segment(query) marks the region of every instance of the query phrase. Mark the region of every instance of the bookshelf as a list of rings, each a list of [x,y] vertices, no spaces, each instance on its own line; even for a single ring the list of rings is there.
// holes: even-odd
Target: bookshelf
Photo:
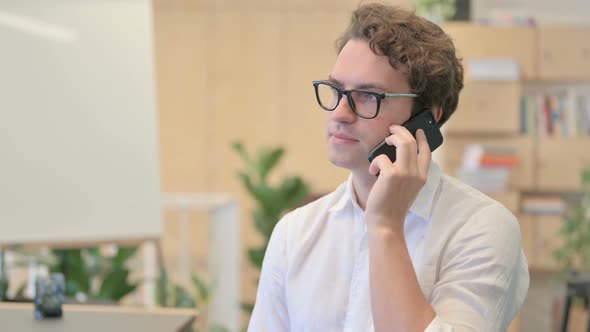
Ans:
[[[483,146],[486,155],[498,150],[507,151],[518,159],[518,164],[509,166],[509,176],[502,185],[488,187],[494,190],[484,192],[503,204],[517,216],[521,227],[522,244],[531,272],[531,288],[536,288],[531,299],[552,297],[544,282],[547,274],[558,270],[559,266],[551,253],[563,243],[561,237],[557,235],[562,222],[562,214],[567,201],[581,190],[581,171],[590,166],[590,70],[590,26],[548,26],[530,27],[486,26],[460,22],[443,25],[444,30],[453,38],[459,56],[463,58],[466,77],[457,112],[443,128],[445,143],[434,155],[443,170],[448,174],[458,176],[458,171],[465,166],[465,150],[476,144]],[[484,68],[491,79],[482,79],[482,71],[473,64],[487,61],[489,65],[495,62],[506,65],[516,64],[518,74],[498,79],[495,70],[502,71],[508,68]],[[530,327],[531,312],[536,317],[547,314],[539,306],[531,305],[521,320],[518,316],[509,331],[517,331]]]
[[[531,270],[554,271],[558,267],[552,256],[552,252],[560,243],[557,234],[565,201],[562,197],[580,190],[580,178],[582,170],[590,165],[590,43],[586,37],[590,32],[590,26],[509,27],[483,26],[469,23],[451,23],[443,26],[453,39],[466,67],[466,81],[457,112],[444,129],[446,141],[438,155],[439,162],[444,171],[455,176],[461,175],[466,149],[477,143],[489,150],[500,149],[509,150],[518,160],[517,165],[511,168],[505,185],[492,187],[488,194],[502,203],[516,214],[520,221],[524,248]],[[520,69],[520,79],[492,80],[473,79],[474,68],[469,67],[473,60],[509,59],[517,63]]]

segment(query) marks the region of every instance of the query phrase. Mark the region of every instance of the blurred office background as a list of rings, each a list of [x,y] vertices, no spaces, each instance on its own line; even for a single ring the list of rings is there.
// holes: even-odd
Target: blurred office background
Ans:
[[[357,0],[89,0],[21,1],[1,0],[0,5],[0,36],[11,42],[0,44],[0,59],[10,53],[11,67],[36,65],[22,77],[16,69],[2,79],[0,97],[12,100],[9,108],[0,109],[0,123],[14,120],[23,127],[37,118],[9,116],[30,100],[52,100],[56,105],[43,102],[44,123],[68,128],[68,121],[77,121],[62,106],[91,110],[72,126],[104,126],[90,142],[101,141],[101,132],[109,146],[130,145],[117,159],[104,151],[93,165],[115,167],[111,175],[128,178],[136,166],[149,181],[159,168],[159,184],[148,187],[163,194],[156,214],[162,211],[162,229],[149,229],[160,242],[142,241],[126,228],[132,244],[108,232],[92,239],[106,258],[119,248],[138,248],[128,260],[128,282],[142,282],[117,301],[124,305],[196,306],[199,311],[215,313],[198,318],[205,326],[208,318],[227,327],[246,326],[249,306],[255,300],[260,248],[268,238],[268,230],[256,223],[251,212],[262,207],[237,173],[247,172],[248,164],[232,144],[239,142],[251,157],[266,156],[258,170],[267,168],[269,181],[275,190],[286,179],[285,187],[302,196],[301,203],[275,197],[262,203],[280,205],[279,213],[330,191],[347,178],[347,171],[333,167],[327,160],[324,139],[324,112],[317,106],[310,81],[326,78],[336,57],[334,42],[345,27]],[[444,128],[445,142],[434,158],[447,173],[460,178],[505,204],[520,220],[524,250],[530,265],[531,285],[526,303],[509,331],[557,331],[566,294],[566,280],[558,273],[571,258],[581,271],[590,245],[590,219],[572,212],[583,210],[583,173],[590,165],[590,3],[585,0],[467,0],[443,1],[433,7],[426,6],[437,1],[384,1],[418,9],[420,14],[440,24],[453,37],[467,73],[458,111]],[[35,239],[31,248],[6,251],[10,284],[4,298],[20,296],[26,299],[31,266],[41,265],[48,247]],[[573,305],[570,317],[570,331],[584,331],[588,315],[583,306]],[[31,94],[37,86],[65,86],[73,92],[44,99]],[[168,278],[166,304],[159,297],[159,252]],[[20,140],[0,145],[7,156],[19,155]],[[86,130],[72,130],[71,148],[88,141],[78,139]],[[78,146],[87,161],[98,156],[92,147]],[[285,152],[276,167],[270,167],[277,154],[260,152],[283,148]],[[132,205],[136,194],[132,191],[117,196]],[[227,299],[238,303],[228,311],[222,307]],[[19,166],[2,169],[6,177]],[[128,173],[116,173],[117,165],[127,168]],[[115,182],[109,190],[121,193]],[[44,84],[34,86],[35,77]],[[54,46],[36,47],[44,42]],[[117,230],[117,222],[107,227]],[[220,316],[229,313],[225,323]],[[27,240],[4,241],[10,244]],[[561,256],[553,254],[562,247]]]

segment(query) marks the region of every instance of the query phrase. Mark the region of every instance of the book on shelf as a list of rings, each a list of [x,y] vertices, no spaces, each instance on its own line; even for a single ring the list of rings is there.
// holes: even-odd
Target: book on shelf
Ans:
[[[523,213],[529,214],[540,215],[561,215],[566,212],[567,205],[563,198],[559,196],[531,196],[527,197],[523,197],[521,204],[522,209]]]
[[[590,93],[581,93],[572,89],[568,89],[551,93],[543,92],[528,94],[524,95],[521,101],[521,134],[543,136],[569,137],[586,136],[590,135]]]
[[[514,168],[518,165],[519,160],[514,148],[502,146],[477,144],[470,144],[465,148],[461,167],[457,170],[457,177],[466,183],[476,188],[485,192],[503,192],[507,190],[509,178]]]

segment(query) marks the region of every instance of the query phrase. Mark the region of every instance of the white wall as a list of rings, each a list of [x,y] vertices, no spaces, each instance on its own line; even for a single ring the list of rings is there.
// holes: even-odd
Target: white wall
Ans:
[[[580,24],[590,24],[590,0],[562,0],[558,1],[552,0],[472,0],[471,4],[472,8],[472,16],[477,19],[484,17],[489,13],[496,9],[507,10],[513,10],[520,13],[525,13],[536,17],[541,24],[565,23]]]
[[[49,1],[1,0],[0,8],[0,243],[83,241],[153,237],[161,232],[159,162],[155,100],[151,4],[149,0],[55,0]]]

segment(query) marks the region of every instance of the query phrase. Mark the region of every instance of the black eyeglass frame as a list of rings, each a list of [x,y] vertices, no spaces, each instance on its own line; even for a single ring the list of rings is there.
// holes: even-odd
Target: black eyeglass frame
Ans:
[[[317,101],[321,108],[327,111],[331,111],[335,110],[338,106],[340,102],[343,95],[346,95],[348,102],[351,107],[352,111],[358,116],[365,119],[371,119],[375,118],[379,114],[381,101],[386,98],[401,98],[403,97],[416,98],[419,96],[417,94],[405,93],[382,93],[371,91],[359,89],[355,89],[345,90],[341,89],[335,85],[330,82],[326,81],[319,81],[315,80],[313,84]],[[373,116],[369,117],[362,115],[357,112],[355,103],[351,95],[352,92],[360,92],[369,94],[375,96],[377,105],[375,114]],[[338,98],[336,103],[334,107],[330,108],[323,105],[320,99],[319,92],[319,88],[318,88],[320,84],[326,85],[334,89],[338,92]]]

